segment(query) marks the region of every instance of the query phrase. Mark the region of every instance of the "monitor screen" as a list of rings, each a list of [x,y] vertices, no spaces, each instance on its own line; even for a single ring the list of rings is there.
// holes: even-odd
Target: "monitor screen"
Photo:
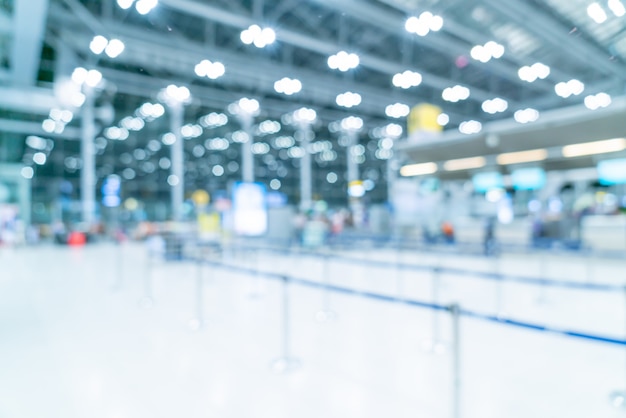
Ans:
[[[498,172],[484,172],[473,175],[472,180],[473,185],[474,189],[478,192],[486,192],[491,189],[503,187],[503,179],[502,175]]]
[[[543,188],[546,182],[546,173],[542,168],[535,167],[531,168],[526,168],[514,170],[511,174],[511,177],[514,188],[518,190],[537,190]]]
[[[248,236],[258,236],[266,233],[268,225],[268,221],[266,195],[266,190],[263,184],[257,183],[247,183],[239,182],[234,185],[233,192],[233,219],[235,232],[239,235]]]
[[[619,159],[615,159],[602,161],[598,163],[597,167],[598,175],[598,179],[601,184],[608,185],[619,184],[626,183],[626,158]]]

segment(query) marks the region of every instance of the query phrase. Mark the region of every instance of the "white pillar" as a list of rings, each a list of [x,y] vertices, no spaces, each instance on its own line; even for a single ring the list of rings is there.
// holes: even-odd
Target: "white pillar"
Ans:
[[[83,163],[80,176],[82,213],[82,219],[89,227],[95,222],[96,214],[96,173],[95,146],[94,142],[96,133],[94,107],[95,97],[93,90],[89,88],[85,92],[85,102],[82,108],[81,137],[81,157]]]
[[[242,145],[242,178],[243,182],[255,182],[254,167],[254,158],[252,150],[252,147],[254,139],[254,134],[252,128],[252,116],[246,115],[242,117],[242,124],[248,137],[246,141]]]
[[[357,144],[358,138],[357,132],[352,131],[348,131],[347,133],[349,140],[349,144],[347,150],[347,175],[349,183],[353,181],[359,180],[359,168],[357,160],[355,155],[354,150]]]
[[[176,221],[182,220],[183,205],[184,199],[184,145],[181,130],[183,122],[184,112],[184,108],[182,103],[170,104],[170,128],[175,137],[175,141],[171,146],[171,175],[179,180],[171,188],[172,219]]]
[[[299,129],[301,137],[301,146],[304,150],[304,154],[301,160],[300,169],[300,210],[306,210],[312,207],[312,160],[310,150],[310,141],[313,132],[307,126]]]

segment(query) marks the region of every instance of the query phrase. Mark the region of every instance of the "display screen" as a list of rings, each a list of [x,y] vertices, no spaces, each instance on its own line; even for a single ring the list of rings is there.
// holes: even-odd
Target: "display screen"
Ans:
[[[478,192],[486,192],[491,189],[503,187],[503,179],[502,175],[498,172],[484,172],[475,174],[472,178],[473,188]]]
[[[233,193],[233,219],[235,234],[246,236],[259,236],[266,233],[268,225],[268,221],[266,195],[266,190],[263,184],[257,183],[245,183],[239,182],[234,184]]]
[[[601,184],[609,185],[626,183],[626,157],[621,159],[606,160],[598,163],[597,167],[598,175],[598,179]]]
[[[512,171],[511,177],[514,188],[518,190],[537,190],[543,188],[546,182],[546,175],[543,169],[537,167],[533,168],[525,168]]]

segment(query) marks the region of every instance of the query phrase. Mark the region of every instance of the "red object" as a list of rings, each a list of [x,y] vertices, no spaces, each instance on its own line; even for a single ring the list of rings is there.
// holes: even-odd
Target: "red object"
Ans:
[[[69,234],[68,241],[68,245],[73,246],[83,246],[86,242],[86,237],[84,233],[78,232],[73,232]]]

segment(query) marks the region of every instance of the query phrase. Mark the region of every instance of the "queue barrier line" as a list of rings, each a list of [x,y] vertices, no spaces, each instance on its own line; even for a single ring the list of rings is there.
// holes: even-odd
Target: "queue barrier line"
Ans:
[[[335,285],[329,285],[318,282],[277,273],[260,271],[254,269],[230,265],[219,262],[203,260],[204,263],[225,270],[229,270],[247,274],[256,275],[275,280],[283,280],[306,287],[318,289],[326,289],[338,293],[355,296],[377,301],[410,306],[439,311],[451,312],[456,305],[447,306],[413,299],[400,298],[392,296]],[[464,309],[459,309],[460,316],[481,320],[507,326],[579,339],[622,346],[626,346],[626,340],[605,336],[592,334],[517,320],[490,315]]]
[[[407,250],[418,250],[434,252],[448,253],[445,248],[459,249],[468,248],[474,249],[478,247],[482,248],[483,242],[456,241],[452,243],[444,243],[438,242],[432,243],[422,240],[416,240],[412,242],[416,245],[409,245],[405,242],[393,237],[378,237],[372,238],[343,236],[345,237],[333,237],[329,239],[329,245],[339,245],[356,242],[370,242],[373,244],[386,244],[392,248]],[[550,246],[546,247],[542,247],[542,242],[539,246],[527,245],[522,245],[496,241],[497,247],[501,249],[516,249],[520,251],[512,251],[505,253],[510,255],[529,254],[541,254],[562,256],[574,254],[588,258],[594,257],[607,259],[622,260],[626,259],[626,252],[618,250],[593,250],[593,248],[584,246],[576,249],[569,249],[565,246],[561,245],[557,247]],[[457,251],[453,254],[460,256],[472,256],[483,255],[483,251],[469,251],[465,252]],[[392,246],[397,243],[402,243],[402,246]]]
[[[571,289],[610,292],[625,291],[625,286],[608,284],[573,282],[569,281],[519,276],[497,273],[484,272],[437,266],[422,266],[413,264],[364,259],[329,253],[327,254],[322,254],[312,251],[294,251],[269,247],[251,246],[239,246],[238,248],[257,250],[261,250],[290,255],[296,254],[301,255],[306,255],[314,257],[323,257],[327,256],[334,259],[355,263],[373,266],[395,268],[412,271],[436,271],[440,273],[451,274],[456,274],[460,276],[469,276],[476,277],[481,279],[499,281],[508,281],[537,286],[567,288]]]

